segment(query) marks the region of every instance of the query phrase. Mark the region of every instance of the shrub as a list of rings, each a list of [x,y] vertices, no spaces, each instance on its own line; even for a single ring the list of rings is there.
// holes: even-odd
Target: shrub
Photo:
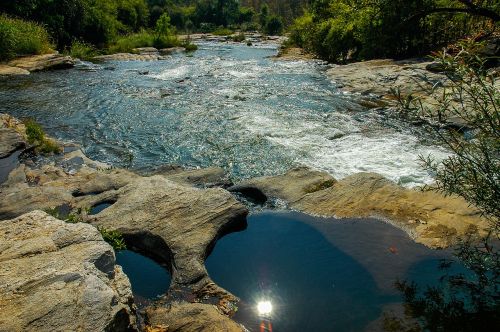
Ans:
[[[274,16],[269,17],[265,25],[265,33],[269,35],[280,35],[283,31],[284,26],[283,23],[282,19],[278,16],[272,15]]]
[[[26,132],[28,143],[35,145],[36,152],[44,154],[60,153],[61,149],[57,143],[57,142],[50,138],[47,138],[41,126],[32,119],[27,119],[24,123],[26,128]]]
[[[140,32],[126,35],[118,38],[109,46],[108,51],[110,53],[127,53],[132,52],[133,48],[144,47],[153,47],[155,40],[155,36],[151,33],[145,30],[141,30]]]
[[[24,123],[24,124],[26,128],[26,133],[28,141],[30,144],[41,143],[45,138],[45,134],[41,126],[32,119],[27,119]]]
[[[71,46],[71,47],[68,53],[71,57],[80,59],[81,60],[89,60],[96,56],[97,52],[94,46],[90,44],[84,42],[78,41],[74,41]]]
[[[218,28],[212,32],[213,35],[222,36],[228,36],[233,34],[234,33],[231,29],[220,27]]]
[[[121,233],[115,230],[108,230],[102,227],[97,227],[100,232],[104,240],[108,243],[116,250],[125,250],[126,246],[125,242]]]
[[[185,48],[186,52],[193,52],[197,50],[198,48],[199,47],[195,44],[189,42],[185,42],[181,45]]]
[[[0,60],[8,60],[17,56],[32,54],[41,54],[49,52],[52,46],[49,40],[49,36],[46,30],[40,25],[36,23],[8,17],[5,15],[0,15]]]
[[[232,37],[232,40],[235,42],[243,42],[246,38],[244,33],[240,33]]]

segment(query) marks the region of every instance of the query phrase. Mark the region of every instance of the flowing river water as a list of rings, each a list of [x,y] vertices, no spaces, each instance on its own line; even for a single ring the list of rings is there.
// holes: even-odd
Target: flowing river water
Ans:
[[[277,45],[246,46],[218,43],[201,43],[199,51],[190,56],[178,54],[165,61],[145,62],[108,62],[99,64],[83,63],[70,70],[35,73],[26,77],[0,81],[0,111],[22,118],[31,117],[42,124],[51,135],[62,140],[79,143],[90,158],[119,166],[137,169],[150,169],[163,164],[177,164],[189,167],[219,166],[225,168],[235,181],[253,176],[279,174],[296,165],[305,165],[331,173],[337,179],[362,171],[374,171],[408,188],[430,182],[433,178],[419,167],[418,156],[430,154],[442,159],[448,152],[430,143],[416,128],[399,120],[388,110],[368,110],[356,102],[359,97],[346,95],[337,89],[325,73],[329,66],[321,62],[279,61],[270,58],[277,53]],[[401,302],[401,296],[394,290],[393,283],[398,278],[409,278],[424,282],[438,278],[437,261],[450,255],[427,249],[411,241],[405,233],[381,222],[361,220],[323,220],[290,212],[259,212],[249,216],[247,230],[224,237],[216,245],[206,264],[210,275],[217,283],[242,298],[241,307],[235,318],[254,332],[260,327],[254,304],[263,299],[274,301],[272,320],[276,331],[348,331],[369,330],[387,305]],[[129,276],[137,300],[152,299],[166,291],[170,282],[168,272],[150,260],[132,252],[122,252],[117,255],[118,262]]]
[[[179,54],[166,61],[142,62],[109,62],[95,65],[83,64],[72,70],[35,73],[27,77],[0,82],[0,112],[6,112],[17,117],[31,117],[43,124],[49,133],[57,138],[80,143],[89,157],[116,165],[137,168],[148,168],[168,163],[193,167],[222,166],[236,179],[283,173],[294,165],[306,165],[329,172],[338,179],[363,170],[377,172],[405,186],[414,186],[431,181],[430,177],[419,165],[418,156],[431,154],[440,159],[447,152],[430,144],[410,126],[392,116],[390,111],[376,111],[365,109],[355,102],[358,97],[342,94],[325,74],[328,65],[318,62],[292,61],[277,61],[269,58],[277,53],[277,45],[265,45],[257,47],[218,43],[200,44],[200,50],[190,56]]]

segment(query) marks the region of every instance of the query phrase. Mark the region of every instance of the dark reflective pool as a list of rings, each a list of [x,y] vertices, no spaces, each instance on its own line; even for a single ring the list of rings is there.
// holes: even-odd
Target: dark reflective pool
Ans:
[[[373,220],[332,220],[316,218],[289,212],[265,212],[249,216],[247,230],[229,235],[220,240],[206,262],[207,268],[214,281],[242,299],[239,310],[235,317],[251,330],[259,331],[260,320],[257,308],[259,301],[270,301],[272,305],[270,320],[274,331],[363,331],[381,316],[383,309],[389,305],[401,302],[400,294],[393,287],[395,279],[408,277],[416,281],[427,282],[429,278],[439,276],[438,263],[441,258],[449,257],[448,253],[430,250],[413,242],[406,234],[385,223]],[[421,272],[426,274],[425,280],[420,277]]]
[[[102,202],[104,203],[100,203],[94,206],[90,209],[89,215],[94,215],[99,213],[110,206],[113,205],[113,202]]]
[[[132,286],[132,289],[135,299],[139,306],[143,303],[153,299],[160,295],[165,294],[169,287],[171,279],[170,275],[167,270],[149,258],[134,252],[127,250],[116,252],[116,258],[117,264],[122,266],[124,272],[128,276]]]

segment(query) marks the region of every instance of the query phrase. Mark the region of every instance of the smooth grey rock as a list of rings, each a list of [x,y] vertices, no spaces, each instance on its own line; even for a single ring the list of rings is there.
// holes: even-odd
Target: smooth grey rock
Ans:
[[[228,188],[229,191],[241,193],[262,203],[269,198],[277,198],[282,199],[290,203],[294,202],[298,200],[308,193],[313,192],[327,188],[333,185],[336,181],[332,176],[324,172],[316,171],[306,167],[299,167],[289,171],[283,175],[260,177],[247,180]]]
[[[11,128],[0,127],[0,158],[3,158],[7,157],[17,150],[22,149],[26,147],[26,141],[15,129]]]
[[[0,331],[130,331],[135,330],[135,320],[131,288],[130,283],[120,267],[115,265],[114,249],[104,241],[96,228],[87,224],[69,224],[56,219],[41,211],[34,211],[14,219],[0,222],[0,313]]]
[[[211,282],[203,262],[211,247],[218,238],[233,228],[246,227],[245,217],[249,211],[228,192],[220,188],[206,189],[199,189],[175,183],[162,176],[139,177],[120,189],[85,198],[77,204],[84,206],[92,206],[102,202],[116,202],[95,216],[90,216],[88,221],[94,225],[121,232],[132,245],[172,267],[172,287],[181,286],[193,287],[195,292]]]

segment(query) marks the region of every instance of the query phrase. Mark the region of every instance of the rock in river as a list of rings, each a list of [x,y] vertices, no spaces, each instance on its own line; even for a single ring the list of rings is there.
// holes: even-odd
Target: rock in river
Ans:
[[[119,266],[115,266],[115,256],[112,247],[105,242],[96,228],[85,223],[69,224],[54,218],[41,211],[34,211],[14,219],[0,222],[0,291],[0,331],[126,331],[135,330],[135,320],[130,282]]]

